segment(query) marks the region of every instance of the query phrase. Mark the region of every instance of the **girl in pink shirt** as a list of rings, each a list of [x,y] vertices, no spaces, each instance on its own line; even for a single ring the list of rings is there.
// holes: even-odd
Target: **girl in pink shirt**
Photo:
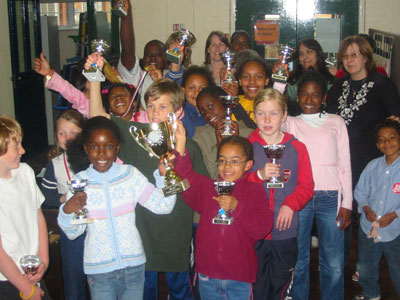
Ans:
[[[299,81],[297,95],[302,114],[296,117],[288,117],[284,126],[286,131],[295,135],[299,140],[305,144],[310,155],[313,177],[315,184],[315,194],[312,199],[299,213],[298,252],[298,258],[295,268],[294,284],[292,294],[294,300],[309,298],[309,273],[310,251],[310,238],[313,221],[315,216],[318,231],[320,264],[320,293],[321,299],[344,299],[344,230],[351,224],[352,194],[352,185],[349,143],[346,125],[341,117],[323,112],[324,103],[327,95],[327,85],[323,77],[317,71],[308,71]]]

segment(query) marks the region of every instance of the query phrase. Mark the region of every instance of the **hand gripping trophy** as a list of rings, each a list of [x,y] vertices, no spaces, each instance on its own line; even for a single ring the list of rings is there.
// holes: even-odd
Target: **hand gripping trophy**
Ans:
[[[87,184],[87,180],[85,179],[73,179],[67,183],[71,192],[74,194],[76,194],[80,192],[84,192],[84,190]],[[88,218],[88,211],[85,207],[83,209],[77,212],[75,212],[75,218],[71,220],[71,224],[76,224],[76,225],[89,223],[93,221],[92,220]]]
[[[176,141],[176,132],[177,128],[176,115],[173,113],[168,113],[168,121],[150,124],[140,129],[135,126],[130,126],[130,132],[135,141],[144,149],[148,152],[151,157],[154,156],[160,159],[162,159],[166,167],[166,173],[164,182],[165,186],[162,190],[165,197],[167,197],[187,190],[190,186],[187,179],[183,180],[175,171],[170,168],[167,159],[168,154],[174,150]]]
[[[277,70],[275,70],[271,77],[274,82],[276,82],[286,84],[288,77],[288,71],[282,65],[286,64],[292,59],[294,51],[295,50],[288,45],[281,45],[278,49],[280,65]]]
[[[195,36],[188,30],[186,29],[181,29],[178,33],[179,46],[171,50],[167,50],[166,52],[166,56],[167,60],[173,63],[178,64],[182,64],[182,58],[179,49],[182,46],[189,46],[193,44],[196,40]]]
[[[264,146],[264,150],[267,156],[271,161],[273,164],[277,164],[277,160],[282,157],[283,154],[285,149],[285,145],[276,144],[272,144],[270,145],[266,145]],[[267,188],[282,188],[284,187],[284,183],[282,181],[280,176],[279,175],[277,176],[273,176],[267,183]]]
[[[232,224],[234,218],[231,216],[229,211],[225,211],[224,209],[220,208],[216,217],[213,218],[212,222],[213,224],[230,225]],[[232,193],[234,186],[235,182],[221,181],[216,181],[218,182],[214,182],[215,188],[218,195],[229,195]]]
[[[226,120],[225,124],[225,128],[221,135],[225,137],[232,136],[234,133],[232,129],[230,127],[232,120],[232,110],[237,106],[239,98],[238,96],[232,96],[229,95],[225,96],[220,96],[220,99],[222,103],[226,109],[226,115],[225,120]]]
[[[122,83],[121,77],[115,73],[112,69],[111,65],[104,59],[103,73],[95,63],[91,65],[91,67],[87,70],[83,70],[82,74],[86,77],[88,81],[101,82],[105,81],[106,77],[111,83],[117,84],[118,83]],[[100,53],[102,56],[107,55],[111,48],[108,42],[104,40],[91,40],[91,51]]]

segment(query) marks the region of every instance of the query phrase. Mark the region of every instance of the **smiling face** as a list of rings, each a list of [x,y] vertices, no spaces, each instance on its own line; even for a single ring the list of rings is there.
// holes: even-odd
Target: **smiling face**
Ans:
[[[386,161],[388,161],[392,162],[398,158],[399,157],[400,145],[400,137],[398,133],[394,128],[390,127],[383,127],[378,131],[377,138],[377,147],[386,157]]]
[[[148,101],[146,110],[148,118],[150,123],[157,123],[162,122],[168,120],[168,114],[175,111],[174,110],[173,105],[172,105],[170,97],[167,95],[161,95],[159,98],[155,99],[151,97],[150,97]],[[175,113],[177,117],[182,113],[182,108],[181,108],[176,112]]]
[[[112,88],[112,89],[109,94],[108,99],[111,111],[114,115],[119,116],[123,115],[127,110],[131,99],[131,95],[129,91],[125,88],[120,86]],[[133,106],[130,108],[133,109]]]
[[[327,95],[323,96],[320,87],[314,82],[310,81],[305,83],[300,91],[298,91],[298,98],[299,104],[303,114],[313,114],[320,113],[322,104],[326,99]]]
[[[299,61],[300,65],[305,69],[303,70],[308,70],[309,67],[312,67],[317,70],[318,68],[317,52],[315,50],[308,48],[303,44],[302,43],[299,47]]]
[[[280,142],[281,136],[281,132],[280,130],[282,122],[286,121],[287,113],[282,110],[282,108],[276,100],[271,99],[266,101],[259,103],[255,109],[255,118],[257,126],[260,131],[260,134],[267,144],[276,144]]]
[[[262,90],[269,82],[269,78],[266,77],[265,70],[259,62],[255,61],[248,61],[243,67],[239,82],[246,98],[250,100],[254,100],[258,92]]]
[[[228,48],[227,45],[222,42],[217,35],[213,35],[210,39],[210,44],[207,50],[210,55],[211,60],[217,61],[221,61],[221,57],[220,54],[225,52]]]
[[[19,168],[21,156],[25,153],[25,151],[21,144],[21,138],[14,137],[10,137],[10,140],[7,147],[7,152],[1,156],[0,157],[0,172],[4,178],[11,178],[12,172],[11,174],[11,170]]]
[[[166,59],[165,54],[161,46],[156,42],[152,42],[145,47],[144,52],[143,63],[145,67],[149,65],[150,64],[155,64],[156,68],[162,70],[164,70],[166,66]]]
[[[116,138],[112,132],[107,129],[99,129],[93,130],[88,141],[84,146],[85,152],[87,153],[89,160],[93,165],[94,169],[101,173],[107,172],[111,167],[120,149],[120,146]]]
[[[208,94],[203,94],[197,101],[197,107],[202,116],[204,117],[205,121],[215,128],[217,127],[218,122],[225,118],[225,109],[220,100],[218,97],[215,97]]]
[[[57,123],[57,129],[56,136],[58,145],[61,149],[66,150],[66,146],[68,141],[73,139],[82,132],[81,128],[76,125],[70,121],[68,121],[64,119],[59,119]]]
[[[367,60],[360,52],[360,50],[358,44],[354,43],[347,48],[347,49],[342,58],[344,67],[349,74],[350,74],[352,79],[355,80],[360,80],[366,77],[367,75],[366,64]]]
[[[235,143],[227,143],[222,145],[217,160],[226,162],[222,164],[218,163],[218,173],[225,181],[234,182],[242,177],[243,177],[244,173],[249,170],[252,166],[253,162],[247,160],[245,153],[242,146]],[[230,163],[234,161],[239,163]]]
[[[208,86],[208,82],[206,77],[204,75],[200,74],[191,74],[186,81],[185,85],[183,88],[185,95],[186,100],[192,105],[196,108],[196,100],[197,96],[201,90]]]

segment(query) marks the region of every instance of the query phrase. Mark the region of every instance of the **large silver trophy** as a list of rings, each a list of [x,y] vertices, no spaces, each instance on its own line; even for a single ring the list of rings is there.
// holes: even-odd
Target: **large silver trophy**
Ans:
[[[263,146],[266,154],[273,164],[277,164],[277,160],[282,157],[283,154],[285,149],[285,145],[275,144],[270,144],[272,145],[267,145]],[[284,183],[282,181],[280,176],[273,176],[267,183],[267,188],[282,188],[284,187]]]
[[[72,180],[67,182],[68,185],[70,190],[73,194],[76,194],[80,192],[84,192],[85,188],[87,184],[87,179],[74,179]],[[74,217],[71,221],[71,224],[75,224],[76,225],[89,223],[93,220],[88,219],[88,211],[85,207],[83,209],[76,212]]]
[[[143,128],[139,129],[134,126],[130,126],[130,133],[138,144],[140,146],[148,152],[151,157],[155,156],[156,157],[163,160],[166,167],[166,173],[164,182],[165,186],[162,190],[165,197],[167,197],[187,190],[190,186],[187,179],[183,180],[174,170],[172,170],[168,164],[167,158],[168,154],[175,148],[176,139],[175,141],[177,126],[175,114],[171,113],[168,116],[168,121],[157,123],[153,123]]]
[[[99,82],[103,82],[107,78],[110,82],[115,84],[122,83],[122,79],[113,71],[111,65],[104,59],[103,71],[100,70],[98,66],[94,62],[88,70],[83,70],[83,74],[87,79],[88,81]],[[99,52],[103,56],[109,53],[111,47],[107,41],[103,40],[91,40],[91,52]]]
[[[226,83],[230,84],[236,82],[237,84],[237,81],[232,71],[235,57],[235,53],[231,51],[228,49],[227,51],[221,54],[221,57],[226,67],[227,71],[227,78],[223,81]]]
[[[111,2],[113,2],[112,11],[113,14],[119,17],[122,17],[127,16],[128,13],[127,12],[124,7],[124,1],[128,1],[126,0],[115,0]]]
[[[20,264],[26,275],[32,276],[36,274],[41,263],[41,260],[39,256],[35,255],[24,255],[20,260]]]
[[[226,109],[226,115],[225,120],[226,120],[225,124],[225,128],[223,132],[220,134],[225,137],[226,137],[234,135],[235,132],[231,129],[232,115],[232,110],[237,106],[239,98],[238,96],[232,96],[228,95],[226,96],[220,96],[221,103],[223,104]]]
[[[228,225],[232,224],[234,218],[231,216],[229,211],[225,211],[225,210],[221,208],[218,212],[217,216],[212,219],[212,223],[215,224]],[[229,195],[232,193],[234,186],[235,182],[221,181],[216,181],[218,182],[214,182],[215,188],[217,192],[218,195]]]
[[[178,64],[180,65],[182,62],[182,58],[179,49],[182,46],[188,46],[194,43],[195,41],[195,37],[189,30],[185,29],[182,29],[178,31],[178,33],[179,47],[177,47],[171,50],[167,50],[166,52],[166,56],[167,60],[173,63]]]
[[[286,64],[293,58],[294,49],[292,48],[288,45],[280,45],[278,49],[279,56],[279,60],[281,64],[277,70],[272,74],[272,79],[274,82],[285,83],[287,82],[288,76],[288,71],[281,65]]]

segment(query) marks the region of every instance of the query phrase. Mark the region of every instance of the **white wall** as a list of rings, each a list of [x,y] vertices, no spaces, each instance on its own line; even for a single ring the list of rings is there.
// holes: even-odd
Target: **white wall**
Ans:
[[[78,35],[78,29],[74,29],[76,30],[59,30],[59,35],[60,55],[60,66],[62,70],[64,64],[66,64],[66,58],[70,58],[75,56],[76,52],[75,44],[71,38],[68,38],[68,35]]]
[[[8,11],[7,1],[0,1],[0,34],[2,41],[0,47],[1,66],[0,73],[0,114],[5,114],[11,117],[15,117],[14,108],[13,90],[12,86],[11,77],[12,74],[11,69],[10,39],[9,38]]]
[[[230,34],[234,32],[234,13],[233,15],[235,0],[172,0],[156,1],[157,5],[149,5],[150,2],[146,0],[131,0],[133,12],[133,17],[136,42],[136,51],[139,57],[143,57],[143,49],[145,44],[152,39],[158,39],[165,42],[167,38],[173,31],[173,24],[184,24],[185,28],[193,32],[196,37],[197,41],[193,46],[192,61],[193,64],[202,64],[204,60],[204,50],[206,38],[211,31],[218,30]]]
[[[367,33],[370,28],[377,29],[387,32],[398,34],[400,34],[400,20],[399,16],[400,10],[400,0],[360,0],[360,20],[359,24],[360,32]]]

